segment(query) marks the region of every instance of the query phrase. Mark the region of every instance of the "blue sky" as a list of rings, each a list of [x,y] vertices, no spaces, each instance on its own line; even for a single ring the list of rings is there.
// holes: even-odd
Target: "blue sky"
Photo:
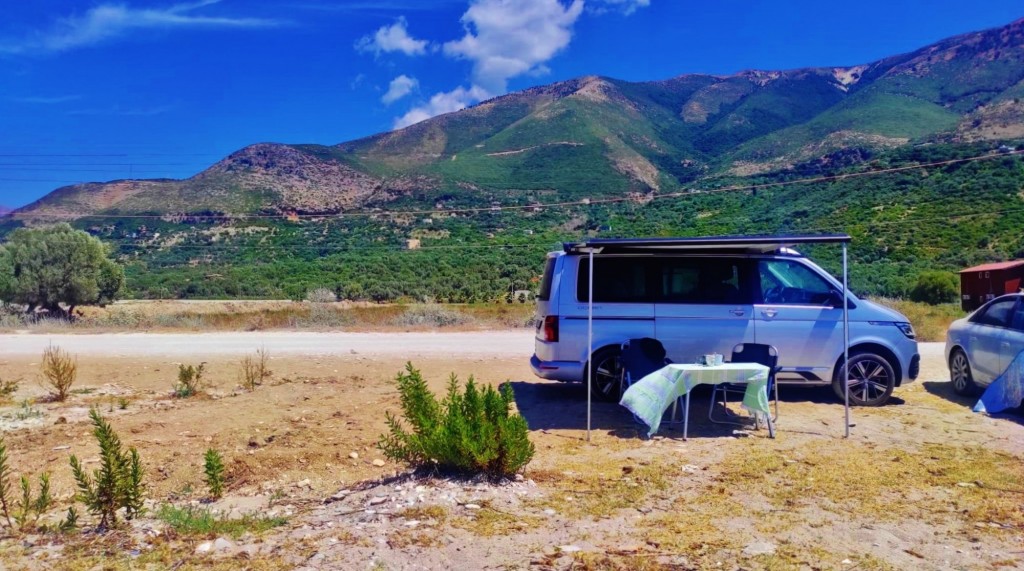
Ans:
[[[0,22],[0,205],[21,206],[64,184],[122,178],[189,177],[239,147],[262,141],[333,144],[385,131],[509,91],[593,73],[628,80],[662,79],[686,73],[726,74],[749,68],[767,69],[858,64],[911,50],[951,35],[1002,25],[1024,15],[1020,0],[963,2],[959,0],[863,0],[859,2],[642,0],[167,0],[37,0],[7,4]]]

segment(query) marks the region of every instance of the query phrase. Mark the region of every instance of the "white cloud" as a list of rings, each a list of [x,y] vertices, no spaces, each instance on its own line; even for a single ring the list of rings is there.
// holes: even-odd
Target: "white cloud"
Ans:
[[[429,42],[425,40],[417,40],[408,34],[406,20],[400,17],[393,25],[380,27],[372,36],[365,36],[356,42],[355,48],[362,52],[371,52],[378,56],[382,53],[401,52],[410,56],[425,54]]]
[[[583,10],[584,0],[573,0],[567,6],[558,0],[473,0],[461,19],[466,32],[460,40],[445,42],[442,53],[450,57],[472,61],[472,85],[436,94],[426,104],[415,107],[395,121],[395,128],[402,128],[443,113],[457,111],[488,98],[506,93],[509,79],[524,75],[538,76],[548,73],[547,62],[568,46],[572,38],[573,27]]]
[[[256,28],[277,26],[284,22],[268,19],[194,15],[194,11],[220,2],[220,0],[202,0],[197,2],[176,4],[165,8],[132,8],[122,4],[101,4],[89,9],[83,14],[61,18],[47,31],[37,32],[22,40],[13,42],[0,42],[0,53],[59,52],[93,45],[125,35],[134,30],[151,29],[196,28],[218,29],[225,28]]]
[[[444,43],[443,50],[446,55],[473,61],[473,83],[493,93],[505,93],[509,79],[537,70],[570,43],[574,24],[583,10],[584,0],[574,0],[567,6],[556,0],[475,0],[461,18],[467,33],[459,40]]]
[[[650,0],[588,0],[588,12],[599,15],[613,10],[618,11],[626,15],[631,15],[638,9],[650,6]]]
[[[473,86],[468,89],[460,86],[452,91],[437,93],[425,104],[412,109],[404,115],[396,119],[394,125],[395,129],[403,128],[441,114],[457,111],[491,96],[490,94],[477,86]]]
[[[402,74],[394,78],[390,83],[387,92],[382,96],[381,101],[385,104],[390,104],[402,98],[411,93],[414,88],[418,87],[418,80]]]

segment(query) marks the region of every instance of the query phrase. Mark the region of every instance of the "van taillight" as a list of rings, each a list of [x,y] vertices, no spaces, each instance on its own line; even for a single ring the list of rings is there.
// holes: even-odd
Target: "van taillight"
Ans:
[[[549,342],[556,342],[559,340],[558,321],[558,316],[550,315],[544,318],[543,326],[544,336],[544,341]]]

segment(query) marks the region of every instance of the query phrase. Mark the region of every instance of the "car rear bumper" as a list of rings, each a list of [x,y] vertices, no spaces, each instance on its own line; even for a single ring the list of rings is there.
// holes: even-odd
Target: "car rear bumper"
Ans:
[[[554,380],[565,382],[582,382],[584,375],[584,365],[578,362],[564,361],[542,361],[534,354],[530,360],[530,365],[535,375],[543,379]]]

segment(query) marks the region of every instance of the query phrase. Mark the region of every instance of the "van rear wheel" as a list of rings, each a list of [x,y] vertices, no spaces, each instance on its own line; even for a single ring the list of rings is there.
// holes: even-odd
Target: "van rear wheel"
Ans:
[[[850,354],[849,367],[849,403],[853,406],[883,406],[889,399],[894,389],[896,376],[893,368],[887,359],[877,354],[864,352]],[[843,366],[841,360],[834,374],[833,389],[840,400],[844,399]]]
[[[605,347],[595,352],[592,359],[593,366],[590,372],[590,379],[593,397],[600,400],[610,402],[618,402],[621,397],[621,378],[620,347]]]

